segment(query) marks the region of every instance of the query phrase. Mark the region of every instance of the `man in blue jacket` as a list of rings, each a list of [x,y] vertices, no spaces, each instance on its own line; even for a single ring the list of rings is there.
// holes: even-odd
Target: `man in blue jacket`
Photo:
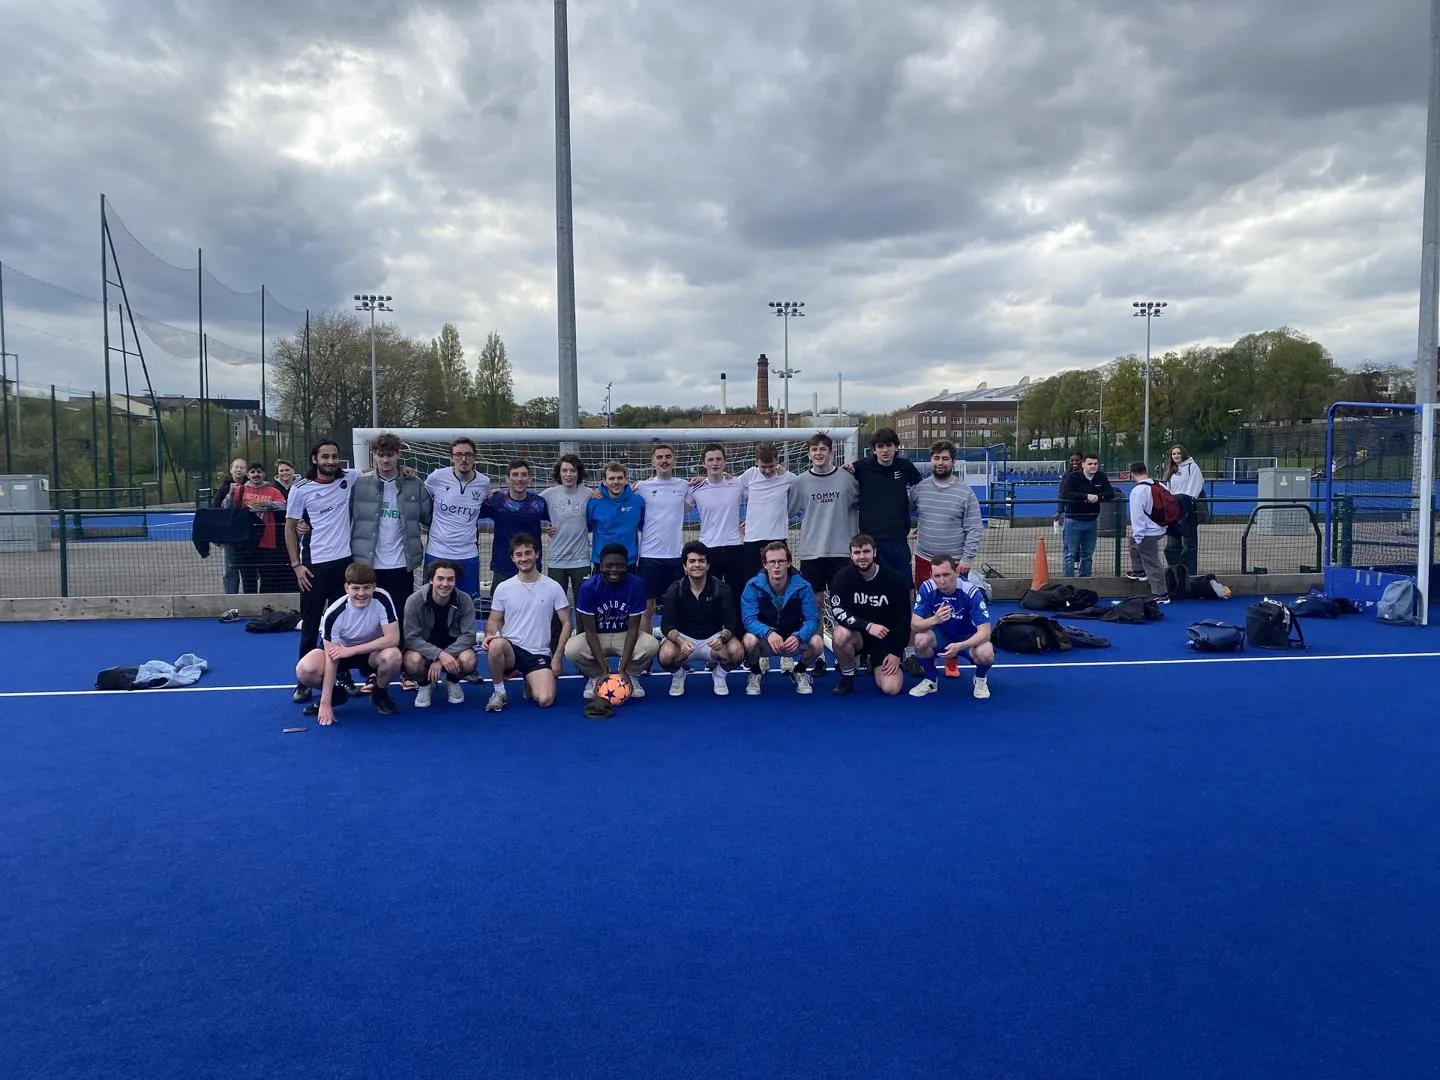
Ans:
[[[783,541],[773,541],[762,550],[762,571],[746,583],[741,599],[741,614],[745,635],[743,640],[749,676],[745,693],[751,696],[760,695],[762,687],[761,657],[773,656],[794,658],[796,664],[790,673],[798,694],[812,694],[811,676],[805,667],[823,654],[824,645],[820,633],[820,617],[814,591],[804,577],[792,570],[789,549]]]
[[[628,475],[624,466],[612,460],[604,468],[602,485],[586,506],[586,523],[593,535],[592,546],[592,560],[595,574],[600,574],[601,552],[610,544],[619,544],[625,549],[629,574],[637,573],[639,534],[644,522],[646,504],[644,498],[628,485]]]

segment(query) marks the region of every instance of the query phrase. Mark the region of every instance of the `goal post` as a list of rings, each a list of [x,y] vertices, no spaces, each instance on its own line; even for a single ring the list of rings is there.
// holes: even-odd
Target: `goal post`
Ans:
[[[733,473],[753,466],[756,452],[762,445],[773,444],[794,472],[806,468],[807,440],[818,431],[833,439],[838,464],[855,460],[859,453],[859,427],[813,428],[734,427],[730,428],[661,428],[639,429],[603,428],[561,429],[509,428],[356,428],[352,434],[352,464],[361,469],[370,463],[369,440],[387,430],[402,439],[406,463],[422,474],[450,464],[449,448],[456,438],[467,437],[477,445],[476,469],[502,482],[510,460],[521,457],[530,463],[534,485],[545,486],[557,457],[566,452],[577,453],[585,464],[588,476],[598,482],[605,463],[616,460],[625,467],[633,479],[649,474],[652,447],[663,443],[675,448],[677,473],[688,476],[702,471],[704,448],[713,443],[724,446]]]

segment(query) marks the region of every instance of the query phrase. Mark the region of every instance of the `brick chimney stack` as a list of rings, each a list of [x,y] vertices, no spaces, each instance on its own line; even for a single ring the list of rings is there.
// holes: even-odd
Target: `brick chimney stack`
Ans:
[[[768,374],[769,362],[767,356],[762,352],[757,361],[756,386],[756,400],[755,407],[757,415],[768,415],[770,411],[768,383]]]

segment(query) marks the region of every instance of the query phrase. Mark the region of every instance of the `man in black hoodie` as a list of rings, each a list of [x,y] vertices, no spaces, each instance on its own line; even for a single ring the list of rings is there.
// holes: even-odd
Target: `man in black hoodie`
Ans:
[[[1077,576],[1087,578],[1092,576],[1092,565],[1098,530],[1098,520],[1102,504],[1115,501],[1116,494],[1109,480],[1099,468],[1098,455],[1084,454],[1080,470],[1068,472],[1062,481],[1059,495],[1065,518],[1063,537],[1063,573],[1066,578]]]
[[[876,430],[871,440],[872,452],[850,466],[858,484],[858,531],[873,537],[877,561],[903,574],[907,581],[913,580],[914,568],[908,537],[911,528],[909,488],[923,479],[914,463],[898,453],[899,443],[898,435],[892,428]]]
[[[874,539],[861,532],[850,540],[851,564],[835,574],[829,594],[829,612],[834,624],[832,642],[840,678],[832,693],[837,696],[849,695],[854,689],[857,655],[863,652],[870,659],[870,668],[879,689],[886,695],[898,695],[903,688],[902,656],[910,639],[910,581],[906,576],[876,561]]]

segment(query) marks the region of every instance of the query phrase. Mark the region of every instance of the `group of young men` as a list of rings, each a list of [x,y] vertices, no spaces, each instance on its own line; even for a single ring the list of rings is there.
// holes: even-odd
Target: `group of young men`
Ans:
[[[587,700],[615,656],[635,698],[645,696],[642,676],[655,664],[672,673],[671,696],[682,694],[691,663],[708,666],[716,693],[728,693],[727,672],[745,666],[747,695],[759,695],[771,659],[779,659],[800,694],[813,693],[812,676],[825,673],[825,622],[839,673],[834,694],[849,694],[863,661],[884,694],[899,694],[906,672],[920,676],[913,697],[938,691],[937,657],[953,676],[962,654],[976,667],[972,695],[989,697],[990,622],[983,589],[968,578],[983,528],[978,499],[954,469],[955,448],[946,441],[932,445],[929,477],[898,453],[898,438],[888,428],[874,433],[870,455],[837,467],[831,437],[819,432],[808,440],[809,469],[791,474],[772,445],[759,448],[754,466],[732,476],[724,446],[705,447],[703,475],[679,478],[672,446],[652,446],[652,476],[632,484],[622,464],[607,463],[600,488],[586,487],[584,462],[567,453],[554,464],[551,486],[534,493],[527,461],[509,461],[505,488],[492,493],[489,478],[475,470],[476,445],[463,437],[451,446],[451,465],[424,478],[398,466],[399,439],[386,433],[372,442],[373,471],[342,470],[337,444],[321,442],[287,503],[286,545],[302,598],[302,637],[294,698],[321,720],[332,723],[336,703],[363,689],[382,714],[395,711],[387,686],[402,671],[424,708],[442,681],[451,702],[464,700],[462,681],[478,681],[481,653],[494,683],[487,710],[505,708],[507,676],[521,675],[524,694],[542,706],[553,703],[563,657],[584,675]],[[483,632],[477,630],[480,519],[493,522],[490,601]],[[683,521],[692,507],[699,517],[699,541],[685,542]],[[799,568],[793,566],[788,534],[797,516]],[[423,565],[428,583],[415,592],[412,574]],[[370,678],[362,689],[353,682],[355,668]],[[909,547],[913,507],[917,557]]]

